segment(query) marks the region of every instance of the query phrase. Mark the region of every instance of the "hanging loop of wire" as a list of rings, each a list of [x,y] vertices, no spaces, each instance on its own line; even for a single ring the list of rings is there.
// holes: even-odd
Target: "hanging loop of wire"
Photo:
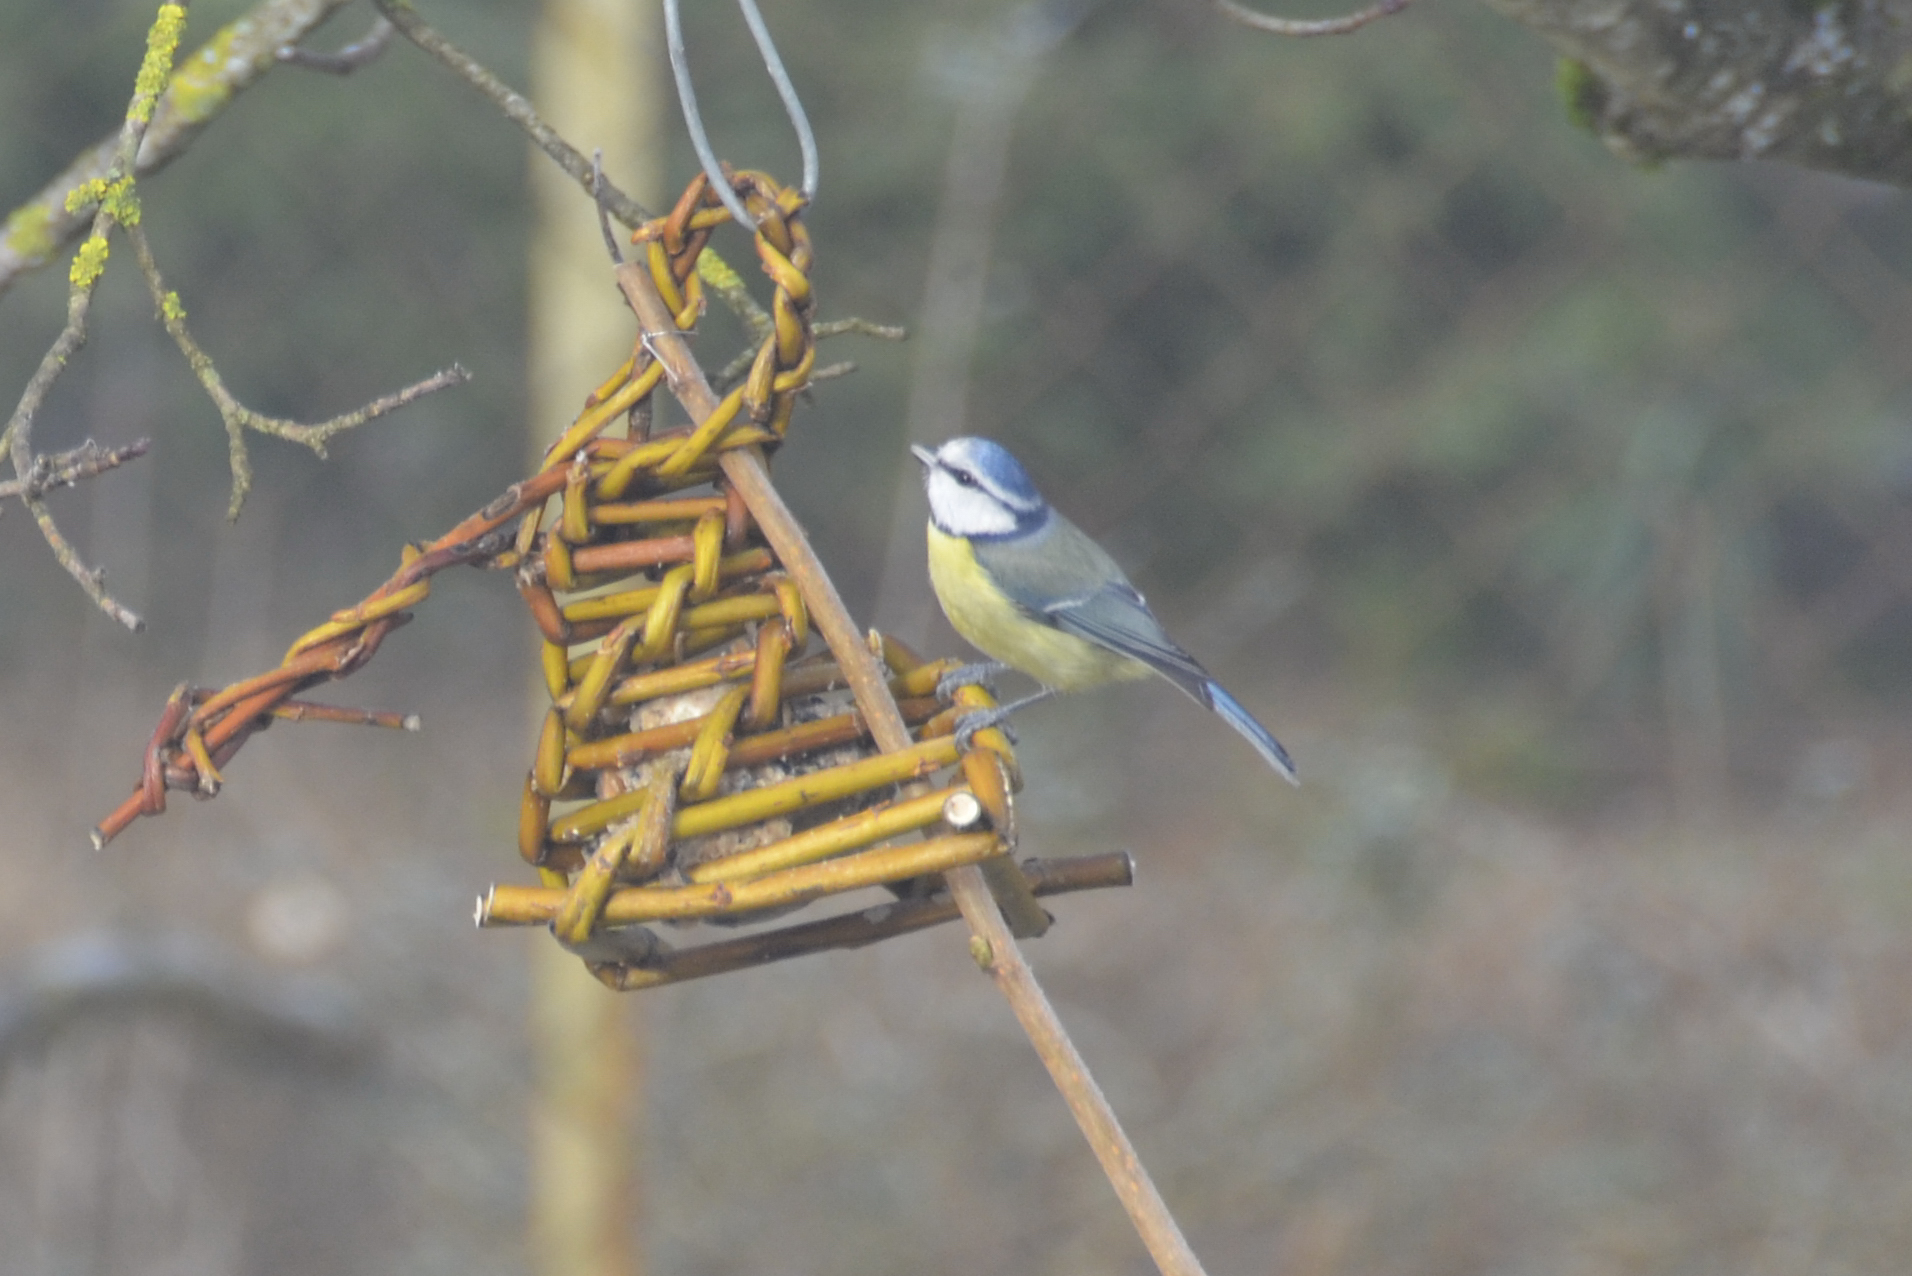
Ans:
[[[680,0],[664,0],[667,46],[681,105],[692,144],[715,192],[740,225],[754,228],[757,224],[726,178],[701,119],[685,51],[680,12]],[[806,203],[814,202],[818,185],[818,152],[813,130],[766,25],[754,0],[737,0],[758,47],[767,72],[775,86],[798,139],[802,166],[801,190]]]

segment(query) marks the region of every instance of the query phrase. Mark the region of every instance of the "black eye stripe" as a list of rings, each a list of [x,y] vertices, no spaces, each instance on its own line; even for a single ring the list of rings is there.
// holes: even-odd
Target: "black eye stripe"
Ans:
[[[972,488],[977,486],[977,479],[967,471],[951,469],[952,475],[959,485]]]

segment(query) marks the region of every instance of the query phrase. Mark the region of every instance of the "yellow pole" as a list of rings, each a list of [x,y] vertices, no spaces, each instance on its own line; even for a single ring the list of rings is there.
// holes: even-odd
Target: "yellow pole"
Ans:
[[[635,1168],[643,1071],[631,999],[608,990],[542,933],[533,946],[531,967],[534,1080],[528,1237],[531,1269],[538,1276],[635,1276],[641,1269],[637,1245]],[[602,149],[606,176],[648,207],[657,207],[662,184],[661,28],[655,7],[618,0],[544,0],[533,39],[532,97],[547,120],[585,153]],[[628,355],[636,327],[614,284],[592,205],[539,153],[530,160],[535,222],[530,251],[529,330],[530,433],[526,452],[534,463],[577,413],[587,392]],[[541,717],[549,705],[540,683],[534,711]]]

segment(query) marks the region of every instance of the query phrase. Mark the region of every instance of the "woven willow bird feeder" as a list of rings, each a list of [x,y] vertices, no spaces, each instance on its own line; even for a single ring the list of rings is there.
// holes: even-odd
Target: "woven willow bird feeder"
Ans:
[[[946,707],[935,692],[957,661],[925,662],[893,638],[824,625],[825,650],[809,654],[813,608],[839,614],[842,606],[764,472],[760,454],[780,441],[815,364],[810,240],[801,220],[802,197],[761,174],[739,174],[734,185],[757,222],[756,251],[775,288],[769,327],[739,384],[717,400],[677,333],[693,328],[703,305],[697,260],[713,227],[731,218],[700,176],[669,216],[639,230],[644,258],[619,272],[644,331],[631,358],[601,387],[547,459],[566,473],[553,515],[526,514],[516,543],[518,583],[542,634],[545,683],[551,698],[521,804],[519,851],[541,876],[540,887],[494,886],[477,910],[481,926],[544,923],[608,985],[636,989],[823,948],[863,944],[955,916],[937,875],[967,864],[983,865],[1004,912],[1023,934],[1041,933],[1049,921],[1033,895],[1128,881],[1127,857],[1107,856],[1057,864],[1013,864],[1016,758],[1001,730],[979,731],[964,752],[953,733],[958,714],[994,703],[982,686],[961,687]],[[762,922],[830,893],[889,886],[894,903],[679,950],[670,947],[647,922]],[[880,659],[887,694],[912,732],[907,746],[879,752],[851,684],[868,655]],[[699,425],[665,437],[645,434],[658,384],[667,384]],[[603,433],[620,419],[632,423],[624,439]]]
[[[642,330],[631,356],[596,390],[537,472],[429,546],[408,550],[400,571],[369,598],[298,639],[279,668],[216,693],[176,692],[151,740],[139,789],[95,831],[101,843],[140,815],[162,812],[168,788],[212,796],[227,758],[277,716],[383,721],[396,715],[356,714],[295,699],[304,688],[353,672],[428,593],[433,573],[457,562],[511,569],[541,638],[542,676],[550,697],[521,799],[517,846],[539,883],[494,885],[477,906],[481,927],[544,924],[608,986],[635,990],[828,948],[858,946],[956,917],[939,874],[977,864],[1015,934],[1041,934],[1050,920],[1034,896],[1129,882],[1126,855],[1015,864],[1014,796],[1021,782],[1010,740],[998,728],[976,732],[966,751],[957,745],[956,718],[994,703],[984,686],[962,686],[943,704],[936,689],[959,660],[924,661],[895,639],[857,630],[764,469],[816,367],[810,240],[801,220],[802,196],[760,173],[733,179],[757,225],[755,250],[776,291],[760,343],[735,387],[719,399],[682,339],[704,310],[699,261],[713,228],[732,218],[699,175],[670,215],[639,228],[640,259],[617,269]],[[782,917],[826,895],[887,886],[888,902],[818,920],[782,923]],[[652,923],[754,924],[781,924],[683,948],[665,941]],[[653,399],[666,386],[698,425],[652,432]],[[718,270],[719,288],[744,287]]]

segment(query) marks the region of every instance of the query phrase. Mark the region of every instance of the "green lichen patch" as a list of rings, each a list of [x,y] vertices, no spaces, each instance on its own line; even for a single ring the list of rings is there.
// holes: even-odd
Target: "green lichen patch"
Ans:
[[[73,286],[89,290],[97,281],[104,270],[109,254],[108,244],[103,235],[95,234],[88,237],[75,256],[68,275]]]
[[[1558,61],[1555,78],[1556,88],[1571,124],[1591,134],[1598,135],[1598,125],[1607,100],[1607,88],[1590,66],[1577,59],[1563,57]]]
[[[105,196],[107,184],[104,178],[93,178],[79,184],[69,191],[64,202],[65,210],[70,213],[78,213],[98,203]]]
[[[52,256],[57,247],[52,231],[53,214],[43,203],[35,202],[16,209],[7,219],[4,235],[6,246],[23,260],[44,261]]]
[[[141,212],[134,179],[128,174],[109,185],[101,201],[102,208],[121,226],[134,226],[139,223]]]
[[[132,176],[124,176],[111,182],[101,178],[89,179],[69,191],[65,200],[65,209],[71,213],[79,213],[95,205],[99,206],[120,225],[129,226],[138,225],[140,218],[140,206]]]
[[[225,27],[173,74],[168,94],[172,108],[184,122],[201,122],[216,114],[232,95],[232,88],[226,74],[226,67],[235,38],[246,27],[243,21]]]
[[[166,86],[186,19],[186,9],[177,3],[166,3],[161,5],[148,34],[147,49],[136,78],[134,95],[128,109],[128,118],[142,124],[150,122],[155,103]]]

